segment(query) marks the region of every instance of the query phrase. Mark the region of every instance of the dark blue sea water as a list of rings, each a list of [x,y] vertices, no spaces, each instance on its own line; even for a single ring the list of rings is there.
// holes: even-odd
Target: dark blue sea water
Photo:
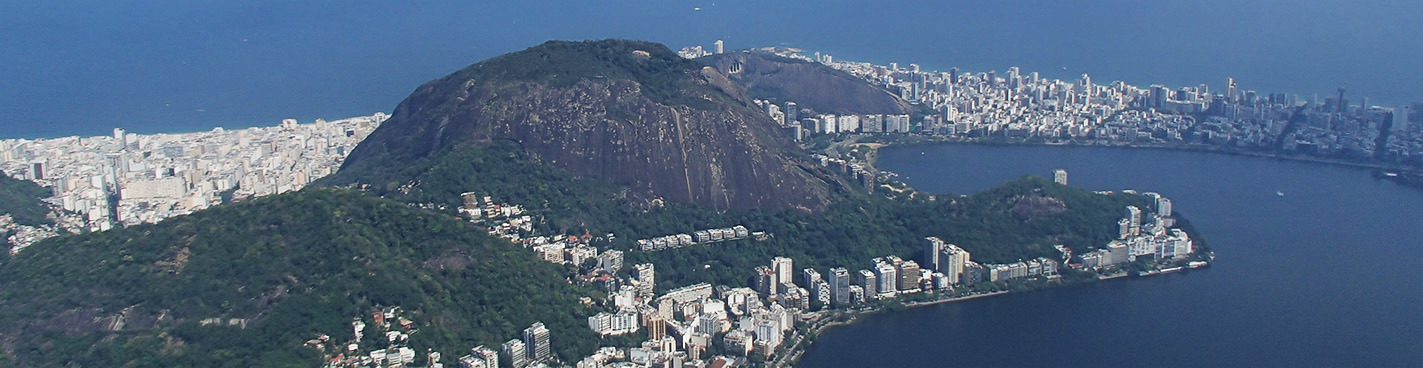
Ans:
[[[1133,84],[1210,85],[1216,90],[1232,75],[1244,90],[1331,94],[1337,86],[1349,87],[1351,100],[1367,95],[1373,103],[1394,104],[1423,99],[1423,21],[1423,2],[1399,0],[1342,2],[1209,0],[1178,2],[1052,0],[1009,2],[882,1],[868,2],[834,0],[807,2],[647,0],[627,1],[372,2],[263,0],[234,2],[156,0],[140,2],[90,1],[0,1],[0,138],[107,134],[114,126],[145,133],[275,124],[281,118],[337,118],[389,110],[418,85],[478,61],[554,39],[633,38],[665,43],[674,48],[724,39],[730,49],[781,44],[828,52],[844,60],[913,63],[940,70],[956,65],[966,71],[1004,70],[1014,65],[1052,77],[1073,78],[1088,72],[1098,81],[1123,80]]]
[[[941,145],[885,149],[876,166],[903,174],[905,182],[930,192],[971,193],[1023,175],[1051,176],[1052,168],[1066,168],[1071,185],[1093,190],[1155,190],[1173,199],[1174,207],[1193,222],[1217,253],[1217,261],[1211,268],[1140,279],[1112,280],[1089,285],[994,297],[869,316],[852,325],[828,330],[808,351],[799,367],[981,366],[1423,366],[1423,236],[1423,191],[1375,179],[1362,169],[1252,157],[1189,152],[1111,148]]]

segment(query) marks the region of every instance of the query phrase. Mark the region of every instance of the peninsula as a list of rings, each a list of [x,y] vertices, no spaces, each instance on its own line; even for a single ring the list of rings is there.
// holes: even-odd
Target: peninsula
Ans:
[[[868,165],[869,161],[815,148],[764,93],[790,96],[811,91],[771,87],[784,81],[733,75],[759,69],[687,59],[659,44],[624,40],[554,41],[478,63],[419,87],[388,115],[248,130],[238,134],[216,131],[176,137],[131,135],[7,142],[5,166],[86,202],[49,199],[50,210],[76,219],[74,233],[36,241],[0,261],[0,333],[0,362],[22,365],[124,365],[395,367],[668,366],[781,366],[791,363],[820,330],[866,313],[1123,276],[1143,276],[1204,266],[1212,257],[1204,241],[1163,194],[1130,190],[1094,192],[1068,186],[1065,172],[1051,180],[1030,176],[972,195],[921,192]],[[878,128],[890,134],[909,133],[933,111],[821,64],[805,63],[798,71],[880,99]],[[117,158],[99,167],[48,161],[35,166],[38,151],[50,157],[61,141]],[[847,125],[873,113],[846,104]],[[261,175],[245,175],[255,160],[272,166]]]

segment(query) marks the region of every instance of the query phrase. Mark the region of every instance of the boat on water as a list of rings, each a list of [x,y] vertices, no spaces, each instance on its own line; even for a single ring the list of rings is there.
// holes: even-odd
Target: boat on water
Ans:
[[[1285,195],[1285,193],[1281,191],[1277,191],[1276,194],[1276,195],[1280,197],[1284,197]]]

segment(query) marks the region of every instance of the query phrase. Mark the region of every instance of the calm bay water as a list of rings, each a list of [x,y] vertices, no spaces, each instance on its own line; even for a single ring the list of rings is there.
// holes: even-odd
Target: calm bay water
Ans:
[[[1423,192],[1372,178],[1365,170],[1329,165],[1207,153],[1116,148],[938,145],[884,149],[878,167],[902,174],[907,183],[932,192],[972,193],[1023,175],[1050,176],[1053,168],[1066,168],[1070,185],[1093,190],[1154,190],[1173,199],[1175,208],[1193,221],[1217,253],[1217,261],[1211,268],[1136,280],[1119,280],[926,307],[865,317],[853,325],[828,330],[807,352],[799,367],[988,366],[1423,366],[1423,199]]]
[[[1148,2],[1121,0],[1031,0],[1011,3],[907,0],[786,2],[677,0],[661,1],[578,1],[378,2],[257,0],[236,2],[157,0],[140,2],[90,1],[0,1],[0,138],[106,135],[116,126],[140,133],[177,132],[276,124],[281,119],[340,118],[390,110],[420,84],[484,59],[533,46],[551,39],[627,38],[655,41],[676,48],[725,40],[728,49],[783,45],[827,52],[842,60],[921,65],[938,71],[957,66],[966,72],[1004,71],[1013,65],[1049,77],[1073,80],[1085,72],[1104,85],[1116,79],[1139,85],[1195,86],[1204,82],[1217,92],[1231,76],[1246,90],[1332,95],[1336,87],[1348,87],[1350,100],[1391,106],[1423,99],[1423,37],[1407,37],[1423,33],[1423,2],[1411,0],[1307,1],[1202,0],[1185,2]]]

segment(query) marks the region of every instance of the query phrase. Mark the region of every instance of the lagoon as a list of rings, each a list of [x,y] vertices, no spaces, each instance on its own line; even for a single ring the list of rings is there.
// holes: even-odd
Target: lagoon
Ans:
[[[1211,268],[1138,279],[1119,279],[1084,285],[951,303],[863,317],[854,324],[825,331],[800,360],[799,367],[924,366],[1423,366],[1423,245],[1423,192],[1372,177],[1367,170],[1342,166],[1213,153],[1127,148],[945,144],[941,145],[888,147],[881,151],[876,167],[901,174],[904,181],[927,192],[973,193],[1026,174],[1050,177],[1054,168],[1067,169],[1070,185],[1095,190],[1157,191],[1173,199],[1176,210],[1191,219],[1218,257]]]

